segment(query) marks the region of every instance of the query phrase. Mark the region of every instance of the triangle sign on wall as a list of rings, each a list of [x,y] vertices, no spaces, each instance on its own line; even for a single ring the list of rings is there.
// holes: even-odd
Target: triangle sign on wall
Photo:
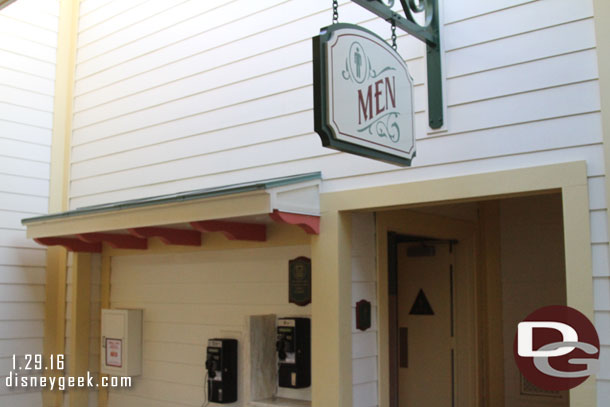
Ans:
[[[410,315],[434,315],[434,312],[425,294],[421,288],[414,302],[410,311]]]

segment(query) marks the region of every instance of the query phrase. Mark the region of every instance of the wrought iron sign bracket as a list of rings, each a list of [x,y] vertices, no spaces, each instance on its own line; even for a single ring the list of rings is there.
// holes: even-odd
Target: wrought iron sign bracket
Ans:
[[[395,0],[387,0],[388,6],[381,0],[351,0],[355,3],[387,21],[418,39],[426,43],[427,51],[427,77],[428,99],[429,126],[434,129],[440,128],[444,125],[441,59],[441,41],[439,29],[438,0],[400,0],[406,18],[391,9]],[[425,12],[425,25],[420,25],[415,19],[414,14]]]

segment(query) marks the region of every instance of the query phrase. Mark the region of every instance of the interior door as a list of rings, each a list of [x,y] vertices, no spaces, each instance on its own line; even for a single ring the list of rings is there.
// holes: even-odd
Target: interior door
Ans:
[[[397,248],[397,284],[398,356],[398,407],[453,407],[455,402],[454,357],[454,297],[453,254],[449,242],[417,242],[399,244]]]

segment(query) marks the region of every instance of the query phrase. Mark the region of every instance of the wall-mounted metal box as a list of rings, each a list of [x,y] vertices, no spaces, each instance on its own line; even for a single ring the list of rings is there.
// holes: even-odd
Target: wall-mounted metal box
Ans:
[[[141,374],[142,368],[142,321],[143,311],[140,309],[102,309],[101,324],[101,373],[116,376],[137,376]]]

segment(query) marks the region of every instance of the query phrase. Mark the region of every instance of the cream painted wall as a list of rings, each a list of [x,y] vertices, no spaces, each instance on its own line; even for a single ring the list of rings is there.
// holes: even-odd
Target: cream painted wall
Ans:
[[[500,200],[501,254],[500,258],[502,278],[505,391],[505,407],[539,407],[552,406],[561,407],[570,405],[567,391],[552,396],[534,396],[521,394],[521,375],[513,359],[513,342],[517,324],[533,311],[543,306],[562,304],[566,304],[565,271],[561,196],[557,194]]]
[[[308,246],[210,251],[169,254],[155,254],[112,257],[111,306],[115,308],[142,308],[144,312],[143,335],[143,375],[135,378],[131,390],[110,390],[109,407],[166,407],[178,405],[200,406],[203,401],[205,349],[209,337],[229,337],[241,339],[239,353],[244,354],[244,323],[247,315],[275,313],[280,317],[285,316],[310,315],[310,306],[301,307],[288,303],[288,261],[299,256],[310,256]],[[277,394],[310,400],[310,390],[280,390]],[[241,371],[238,402],[233,406],[245,406],[247,398],[243,393],[244,379],[243,359],[240,358]]]
[[[20,0],[0,10],[0,405],[15,407],[32,407],[41,405],[42,399],[39,389],[8,390],[4,379],[12,369],[12,354],[23,360],[23,354],[42,353],[45,291],[45,249],[26,238],[24,227],[20,223],[21,218],[44,214],[48,212],[49,170],[52,117],[59,4],[57,0]]]

